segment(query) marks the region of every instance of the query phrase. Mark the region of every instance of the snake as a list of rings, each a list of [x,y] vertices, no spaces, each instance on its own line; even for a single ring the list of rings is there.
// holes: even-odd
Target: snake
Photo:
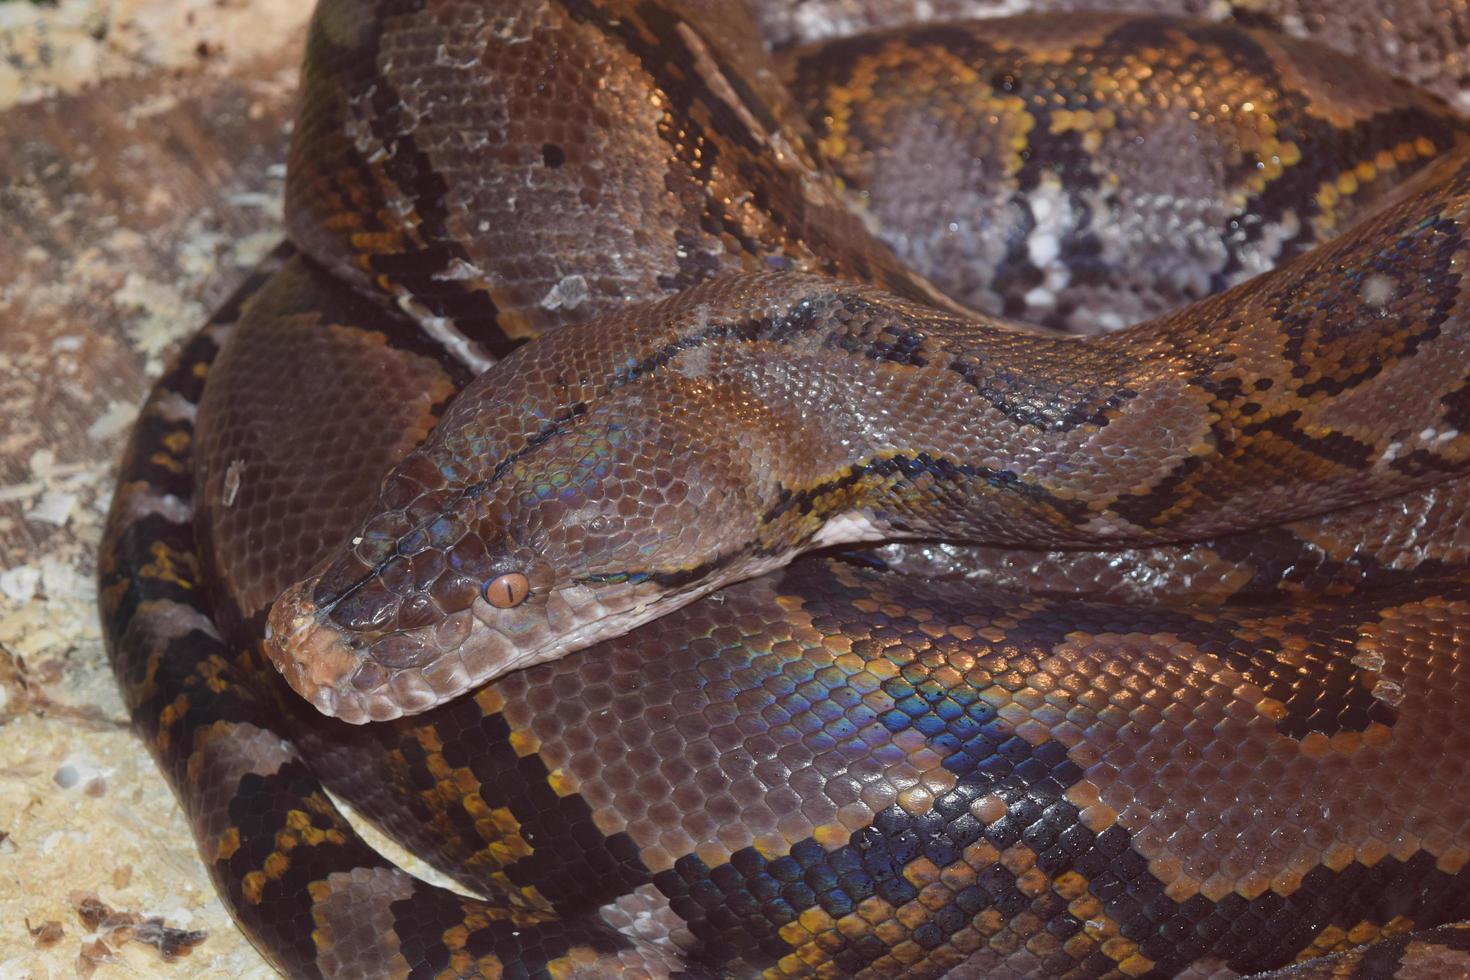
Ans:
[[[1425,52],[1457,15],[1404,5],[1404,60],[1438,95],[1311,40],[1306,8],[1244,5],[1232,23],[1148,13],[1044,11],[977,20],[986,3],[722,3],[700,0],[322,0],[310,27],[286,182],[288,238],[189,342],[149,396],[125,455],[99,558],[103,630],[130,715],[178,795],[221,899],[265,958],[288,977],[1470,977],[1470,529],[1470,329],[1461,282],[1470,212],[1470,126],[1453,110],[1454,70],[1424,71]],[[337,800],[446,874],[454,888],[420,881],[368,846]]]

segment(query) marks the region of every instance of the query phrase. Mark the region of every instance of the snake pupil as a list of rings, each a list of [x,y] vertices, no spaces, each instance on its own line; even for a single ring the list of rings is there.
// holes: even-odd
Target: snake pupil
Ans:
[[[499,576],[490,582],[485,591],[486,600],[495,608],[508,609],[517,606],[526,599],[529,593],[529,582],[526,576],[520,573],[508,573]]]

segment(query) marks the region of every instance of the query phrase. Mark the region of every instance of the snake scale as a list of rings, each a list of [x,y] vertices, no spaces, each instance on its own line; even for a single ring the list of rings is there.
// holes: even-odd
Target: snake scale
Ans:
[[[312,23],[286,193],[290,238],[189,344],[149,398],[127,453],[100,560],[104,630],[130,711],[182,801],[219,891],[249,938],[288,976],[701,977],[1450,977],[1470,969],[1470,479],[1470,324],[1461,282],[1470,218],[1470,128],[1443,100],[1273,26],[1374,47],[1387,28],[1335,29],[1312,5],[1242,6],[1234,25],[1115,13],[1056,13],[940,23],[918,17],[995,12],[989,3],[768,2],[747,7],[708,0],[324,0]],[[1403,0],[1398,67],[1453,97],[1466,26],[1459,8]],[[370,849],[327,796],[329,790],[464,886],[466,895],[415,880]]]

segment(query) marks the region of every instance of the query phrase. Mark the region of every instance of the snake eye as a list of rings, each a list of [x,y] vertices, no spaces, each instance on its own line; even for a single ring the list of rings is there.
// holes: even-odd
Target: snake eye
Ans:
[[[508,609],[517,606],[525,600],[529,593],[529,582],[526,576],[520,573],[506,573],[495,578],[484,588],[484,596],[489,603],[497,608]]]

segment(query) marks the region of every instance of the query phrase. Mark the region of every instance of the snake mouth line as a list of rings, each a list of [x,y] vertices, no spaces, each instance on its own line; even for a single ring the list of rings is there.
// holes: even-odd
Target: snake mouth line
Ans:
[[[385,721],[426,711],[467,692],[479,681],[513,668],[525,654],[494,630],[484,630],[478,644],[477,671],[466,664],[459,648],[439,650],[414,666],[391,667],[380,662],[373,654],[372,642],[343,632],[329,620],[329,607],[318,607],[311,597],[317,580],[312,577],[290,588],[277,599],[267,620],[265,654],[293,691],[311,703],[321,713],[351,724]],[[373,635],[373,641],[395,634]]]
[[[322,713],[351,724],[386,721],[427,711],[514,670],[545,663],[640,627],[735,581],[760,575],[787,564],[794,554],[767,556],[753,562],[720,563],[717,571],[676,583],[651,579],[609,583],[595,590],[579,583],[548,593],[546,616],[538,615],[537,626],[515,640],[485,619],[499,610],[482,611],[483,601],[477,600],[472,633],[451,649],[445,648],[410,666],[388,666],[375,659],[371,644],[339,630],[312,598],[317,579],[311,577],[286,590],[273,605],[266,625],[265,654],[289,686]]]

